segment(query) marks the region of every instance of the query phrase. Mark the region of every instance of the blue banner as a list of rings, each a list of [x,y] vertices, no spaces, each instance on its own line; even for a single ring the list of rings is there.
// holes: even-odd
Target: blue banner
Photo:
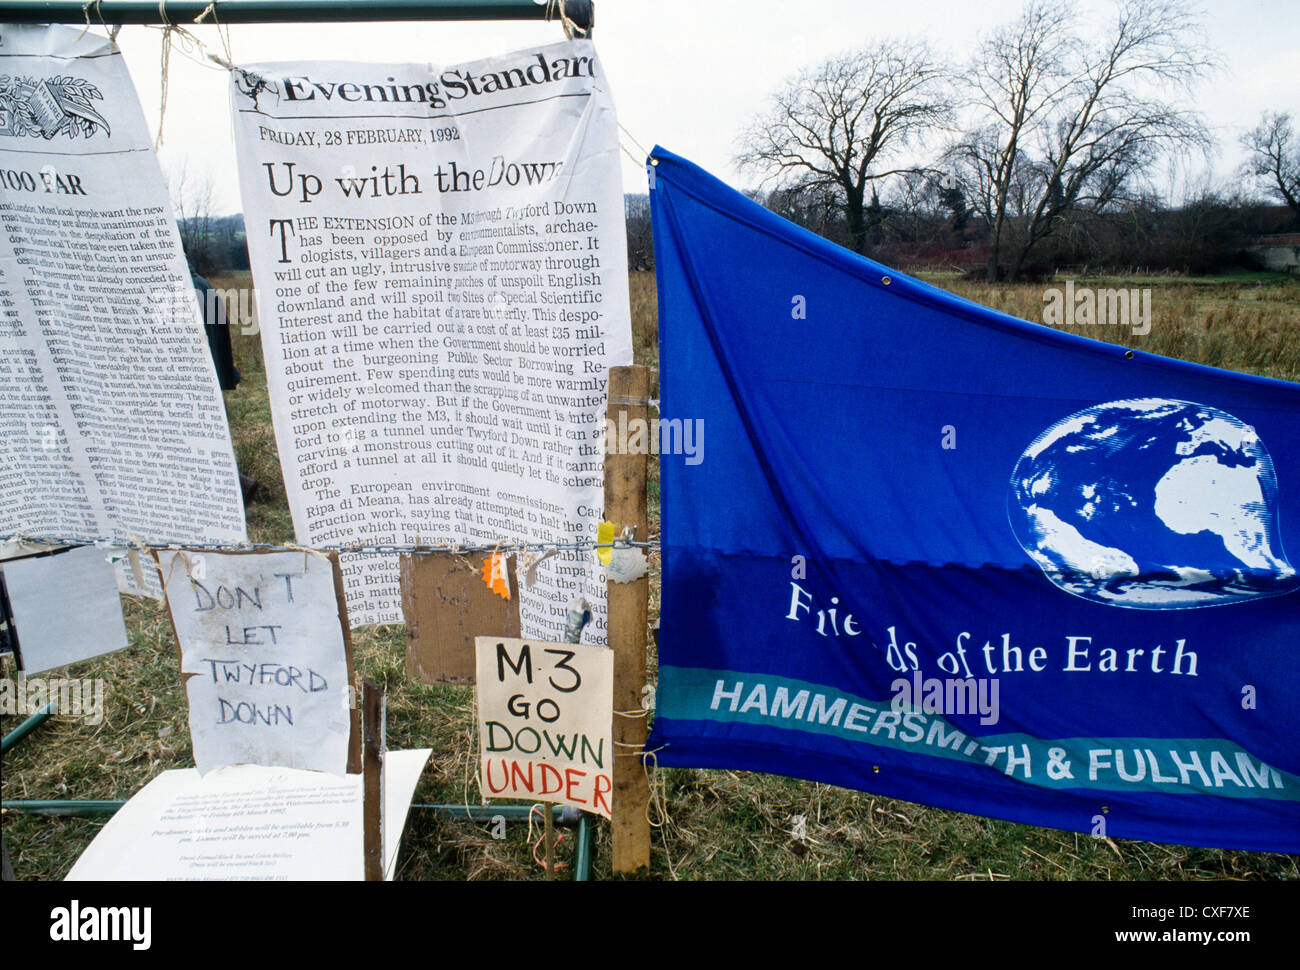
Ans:
[[[1300,385],[1206,368],[1024,322],[908,278],[784,221],[681,158],[656,148],[650,172],[659,309],[663,579],[656,720],[649,743],[661,765],[768,771],[1002,819],[1115,837],[1269,851],[1300,852],[1300,581],[1292,557],[1300,552]],[[1117,293],[1091,294],[1119,311]]]

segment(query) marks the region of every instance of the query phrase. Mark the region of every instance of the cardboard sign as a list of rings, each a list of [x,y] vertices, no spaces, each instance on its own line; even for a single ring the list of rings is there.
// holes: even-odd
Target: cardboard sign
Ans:
[[[22,667],[27,674],[43,672],[123,649],[128,643],[114,572],[104,549],[87,545],[50,555],[10,561],[3,566],[4,583],[9,597]]]
[[[190,723],[196,767],[201,774],[224,765],[244,763],[342,773],[359,770],[358,722],[352,705],[350,636],[337,557],[298,552],[226,553],[196,550],[157,552],[166,598],[178,642],[190,711]]]
[[[407,675],[422,683],[472,683],[475,675],[475,636],[483,630],[499,630],[504,636],[517,637],[521,632],[519,593],[514,556],[503,556],[510,597],[506,600],[484,583],[483,562],[488,558],[480,554],[464,556],[449,554],[402,555],[400,571],[403,609],[408,630]]]
[[[480,637],[476,639],[478,715],[483,799],[515,799],[566,804],[610,818],[614,751],[612,737],[613,652],[605,646],[528,641],[510,638]]]

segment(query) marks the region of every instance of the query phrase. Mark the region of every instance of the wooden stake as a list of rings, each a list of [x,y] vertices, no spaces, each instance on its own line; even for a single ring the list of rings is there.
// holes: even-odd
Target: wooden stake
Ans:
[[[641,754],[646,738],[646,718],[617,713],[640,711],[646,676],[646,641],[649,583],[647,576],[630,583],[608,583],[608,644],[614,651],[614,686],[612,838],[612,872],[629,873],[649,866],[650,838],[648,817],[649,785]],[[625,526],[633,526],[638,540],[648,536],[646,481],[648,457],[644,454],[607,454],[605,460],[605,517],[620,535]],[[649,372],[644,366],[611,367],[607,416],[616,432],[632,427],[636,419],[646,420],[649,389]]]
[[[383,881],[384,856],[382,814],[384,793],[383,776],[383,763],[386,744],[386,698],[384,692],[368,678],[363,685],[362,707],[363,761],[362,767],[363,783],[363,838],[366,881]]]
[[[355,667],[350,622],[348,618],[345,593],[340,558],[337,551],[329,551],[328,556],[330,562],[344,643],[345,655],[350,685],[355,685]],[[350,712],[350,729],[347,774],[361,773],[361,730],[359,713],[354,705]]]
[[[555,868],[555,846],[553,808],[552,803],[543,803],[544,811],[544,845],[547,879],[553,879]]]

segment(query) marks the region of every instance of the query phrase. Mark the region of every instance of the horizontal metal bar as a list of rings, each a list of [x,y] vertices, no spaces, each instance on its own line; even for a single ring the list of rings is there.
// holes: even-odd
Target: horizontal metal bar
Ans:
[[[353,0],[215,0],[215,21],[224,24],[418,21],[545,20],[549,4],[532,0],[375,0],[368,2]],[[101,0],[87,8],[84,0],[0,0],[0,23],[54,23],[85,24],[88,16],[91,24],[191,24],[210,4],[205,0],[167,0],[162,4],[153,0]],[[569,19],[584,29],[591,28],[592,0],[570,0],[564,5]],[[211,14],[202,22],[215,22]]]
[[[0,803],[0,809],[28,814],[39,814],[61,816],[93,816],[112,815],[125,804],[125,800],[7,800]]]
[[[411,809],[431,811],[452,817],[465,819],[476,822],[492,822],[498,817],[508,820],[527,820],[535,806],[515,805],[478,805],[413,803]],[[582,814],[572,807],[554,804],[551,809],[555,823],[564,827],[577,826]]]
[[[0,803],[2,810],[34,814],[68,815],[85,814],[113,814],[125,804],[125,800],[61,800],[6,800]],[[526,820],[534,806],[512,805],[474,805],[413,803],[411,809],[426,810],[479,822],[492,822],[497,816],[512,820]],[[551,806],[555,823],[565,826],[577,825],[582,814],[571,807],[556,804]]]

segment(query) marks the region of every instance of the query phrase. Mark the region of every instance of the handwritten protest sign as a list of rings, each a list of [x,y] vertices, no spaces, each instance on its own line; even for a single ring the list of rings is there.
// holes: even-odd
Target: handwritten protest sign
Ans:
[[[159,551],[157,558],[181,656],[181,672],[185,678],[196,767],[201,774],[225,765],[244,763],[342,773],[359,767],[356,721],[350,701],[351,649],[337,558],[299,552],[237,553]]]
[[[478,708],[482,793],[486,799],[522,799],[567,804],[610,818],[613,762],[612,724],[613,652],[604,646],[538,642],[510,638],[478,637],[476,643]]]

